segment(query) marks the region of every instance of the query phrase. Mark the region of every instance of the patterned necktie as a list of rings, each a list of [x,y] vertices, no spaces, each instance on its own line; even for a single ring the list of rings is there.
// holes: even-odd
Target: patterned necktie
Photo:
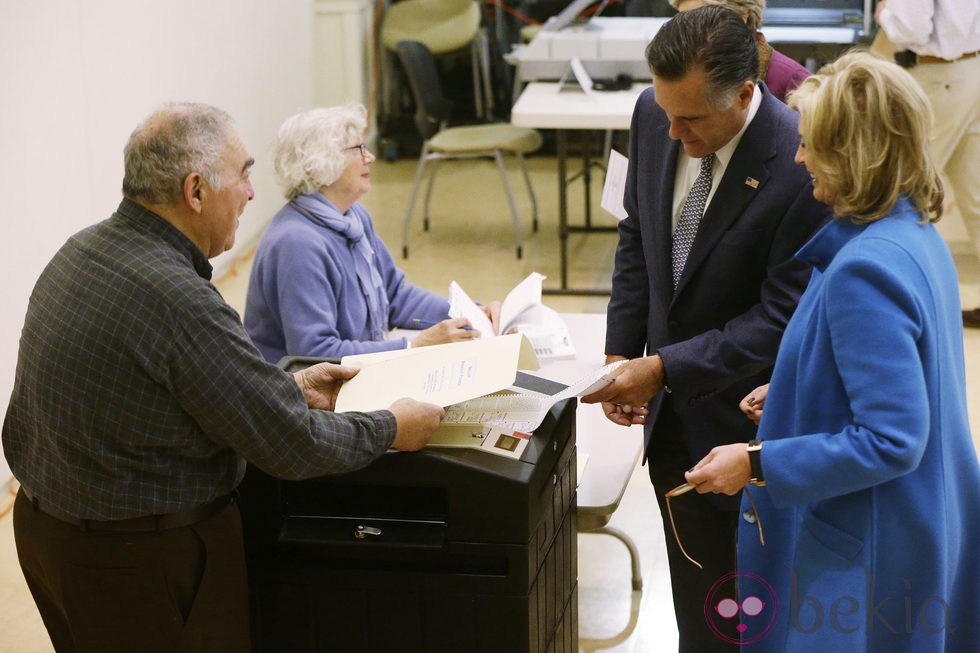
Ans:
[[[698,229],[712,181],[712,167],[716,156],[712,153],[701,159],[700,171],[687,196],[679,219],[673,235],[672,244],[673,284],[676,289]]]

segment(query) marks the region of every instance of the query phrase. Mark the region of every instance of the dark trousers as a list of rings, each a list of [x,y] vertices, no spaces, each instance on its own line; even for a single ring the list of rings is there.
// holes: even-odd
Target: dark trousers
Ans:
[[[20,492],[14,504],[14,533],[20,565],[57,653],[182,653],[244,652],[249,650],[248,598],[240,516],[236,505],[231,505],[213,517],[186,527],[160,531],[131,533],[88,531],[45,514]]]
[[[649,473],[658,498],[666,541],[671,580],[672,596],[679,636],[679,653],[735,652],[739,650],[737,626],[738,619],[725,620],[718,618],[708,600],[714,593],[716,582],[736,570],[736,540],[738,512],[719,509],[704,496],[692,491],[671,499],[671,507],[678,532],[685,550],[704,567],[700,570],[684,556],[677,544],[666,505],[665,493],[686,482],[683,473],[697,462],[691,460],[675,414],[666,404],[658,417],[657,430],[648,450]]]

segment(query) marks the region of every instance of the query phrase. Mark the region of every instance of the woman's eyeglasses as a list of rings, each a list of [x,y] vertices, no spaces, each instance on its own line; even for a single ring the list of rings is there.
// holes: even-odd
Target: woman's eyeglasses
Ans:
[[[667,492],[665,498],[670,521],[675,540],[682,553],[688,560],[702,570],[703,566],[689,555],[684,548],[677,530],[671,507],[671,499],[687,493],[696,487],[689,483],[685,483]],[[749,499],[758,529],[759,533],[760,542],[764,547],[765,543],[762,526],[756,506],[747,485],[744,490]]]
[[[359,150],[360,155],[363,161],[368,158],[369,151],[365,143],[362,143],[345,148],[344,147],[344,151]]]

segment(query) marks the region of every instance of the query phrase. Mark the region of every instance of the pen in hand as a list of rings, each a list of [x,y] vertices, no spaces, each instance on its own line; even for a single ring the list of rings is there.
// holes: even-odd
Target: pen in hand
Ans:
[[[415,318],[412,321],[413,325],[422,328],[427,328],[435,326],[439,323],[437,322]],[[472,326],[463,326],[462,329],[468,331],[473,330]]]

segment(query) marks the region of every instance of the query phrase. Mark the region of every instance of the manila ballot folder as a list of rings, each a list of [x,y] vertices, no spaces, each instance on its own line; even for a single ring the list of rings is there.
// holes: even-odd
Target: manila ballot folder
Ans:
[[[518,368],[536,370],[539,366],[530,342],[521,333],[411,349],[348,356],[341,359],[341,364],[360,368],[358,374],[341,387],[335,407],[336,412],[367,411],[387,408],[398,399],[407,397],[445,407],[505,389],[516,381]],[[449,422],[443,421],[429,442],[430,446],[464,447],[482,449],[519,460],[530,436],[521,439],[494,427],[477,423]]]
[[[536,369],[540,366],[528,340],[519,333],[501,337],[480,339],[409,349],[345,356],[340,364],[359,368],[359,373],[340,388],[335,407],[335,412],[368,411],[387,408],[396,400],[405,397],[439,405],[443,407],[506,388],[514,382],[518,369]]]

